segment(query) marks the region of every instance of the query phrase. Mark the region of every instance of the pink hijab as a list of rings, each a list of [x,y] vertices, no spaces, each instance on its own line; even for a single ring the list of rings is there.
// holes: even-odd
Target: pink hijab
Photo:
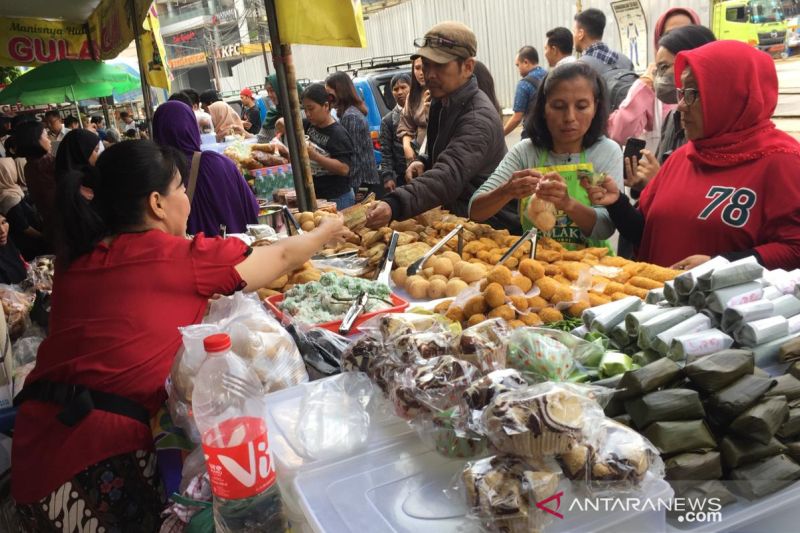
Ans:
[[[693,24],[700,25],[701,23],[699,15],[693,9],[682,7],[675,7],[669,9],[660,16],[657,20],[654,31],[654,43],[655,47],[654,50],[658,50],[659,42],[664,33],[664,28],[668,19],[674,15],[681,14],[688,16],[692,20]]]
[[[213,102],[209,107],[209,114],[211,115],[217,138],[218,141],[222,141],[226,135],[234,134],[251,136],[244,128],[240,117],[235,112],[231,106],[226,103],[221,101]]]

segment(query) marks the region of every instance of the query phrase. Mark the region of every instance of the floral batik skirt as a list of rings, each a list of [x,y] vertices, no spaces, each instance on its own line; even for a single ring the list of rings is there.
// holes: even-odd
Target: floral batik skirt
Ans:
[[[165,502],[156,465],[156,454],[150,451],[138,451],[131,453],[115,456],[89,467],[59,487],[37,503],[16,506],[23,531],[39,533],[148,533],[158,531]]]

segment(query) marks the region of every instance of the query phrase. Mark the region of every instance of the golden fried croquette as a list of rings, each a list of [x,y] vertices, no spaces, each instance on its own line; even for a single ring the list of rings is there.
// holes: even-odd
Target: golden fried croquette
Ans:
[[[533,259],[523,259],[519,265],[519,272],[534,282],[545,275],[545,267],[540,262]]]
[[[562,313],[558,310],[552,307],[548,307],[543,309],[538,313],[541,319],[545,323],[552,323],[562,321],[563,317]]]
[[[503,286],[496,282],[490,282],[483,293],[484,299],[490,308],[494,309],[505,304],[506,296]]]
[[[497,265],[490,270],[488,274],[487,279],[491,282],[495,282],[499,284],[504,287],[511,284],[512,276],[511,271],[505,266],[501,265]]]

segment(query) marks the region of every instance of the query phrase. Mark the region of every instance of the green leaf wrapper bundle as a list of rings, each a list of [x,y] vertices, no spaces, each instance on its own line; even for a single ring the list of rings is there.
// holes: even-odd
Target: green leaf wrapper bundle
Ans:
[[[697,277],[696,288],[701,291],[708,292],[741,285],[750,282],[754,281],[762,277],[764,269],[757,261],[753,255],[749,257],[718,267],[713,270],[701,275]]]
[[[662,358],[663,356],[657,352],[649,349],[646,350],[638,351],[631,356],[633,363],[643,367]]]
[[[747,375],[712,395],[708,400],[707,411],[714,420],[720,423],[725,423],[732,420],[758,401],[776,383],[774,379],[764,378]]]
[[[612,329],[619,324],[624,322],[627,315],[640,309],[643,305],[641,299],[635,296],[631,296],[623,299],[587,309],[582,314],[582,319],[587,328],[593,331],[609,334]]]
[[[638,337],[638,346],[643,349],[651,347],[653,341],[658,334],[672,327],[697,314],[697,312],[693,307],[687,306],[669,309],[665,312],[659,314],[640,325]]]
[[[721,256],[717,256],[708,261],[697,266],[677,276],[673,281],[674,285],[674,289],[677,294],[689,296],[696,287],[698,278],[712,272],[714,269],[723,267],[731,263],[730,261]]]
[[[785,396],[788,401],[792,401],[800,398],[800,380],[789,374],[785,374],[774,378],[777,384],[767,392],[767,396]]]
[[[717,451],[710,451],[703,453],[685,453],[672,457],[665,462],[665,479],[670,480],[698,480],[700,481],[718,479],[722,477],[721,454]]]
[[[646,304],[641,307],[638,311],[628,314],[625,318],[625,325],[629,335],[632,336],[638,336],[639,328],[649,320],[667,312],[671,310],[671,308],[665,307],[660,307],[656,305]]]
[[[763,299],[730,307],[723,312],[721,327],[724,331],[731,334],[738,330],[743,324],[766,318],[774,314],[774,305],[771,300]]]
[[[748,347],[755,347],[789,335],[788,320],[782,316],[772,316],[743,324],[735,335],[735,339],[740,345]]]
[[[800,358],[800,337],[796,337],[783,344],[779,349],[779,353],[780,361],[783,362],[793,361]]]
[[[789,485],[800,477],[800,466],[795,462],[785,455],[777,455],[767,459],[744,466],[731,471],[730,478],[735,481],[734,489],[745,497],[751,500],[760,498],[773,493]]]
[[[769,397],[750,408],[736,418],[729,426],[730,431],[741,437],[753,440],[763,444],[768,444],[789,415],[789,408],[785,397],[781,396]]]
[[[750,439],[727,435],[720,443],[720,449],[723,463],[726,469],[736,468],[762,459],[776,455],[785,451],[785,447],[776,439],[771,439],[768,443],[764,444]]]
[[[707,501],[713,498],[719,500],[720,505],[724,507],[737,501],[736,496],[726,488],[722,481],[714,480],[701,482],[688,480],[690,481],[671,481],[670,484],[675,491],[675,496],[691,500],[702,500]]]
[[[630,356],[619,352],[608,351],[604,354],[599,365],[599,374],[605,377],[613,376],[627,372],[632,369],[633,362]]]
[[[717,447],[716,441],[703,420],[694,420],[690,421],[678,421],[656,422],[645,428],[643,434],[651,443],[657,447],[662,455],[669,455],[698,450],[709,450]]]
[[[649,393],[637,399],[625,402],[625,408],[638,428],[644,428],[653,422],[701,419],[705,414],[698,392],[686,389],[667,389]]]
[[[660,302],[665,301],[664,288],[657,288],[655,289],[651,289],[646,296],[645,303],[650,304],[657,304]]]
[[[681,375],[681,368],[673,361],[665,358],[654,362],[637,370],[625,373],[619,383],[617,388],[621,389],[617,396],[624,399],[630,398],[655,390],[673,381]]]
[[[789,368],[788,373],[796,378],[800,379],[800,362],[794,362]]]
[[[623,349],[634,344],[637,338],[629,336],[624,323],[620,323],[614,327],[608,335],[610,340],[618,349]]]
[[[703,391],[709,393],[718,391],[742,377],[753,373],[754,363],[752,352],[741,350],[724,350],[720,352],[702,357],[684,367],[684,372],[694,385]]]
[[[658,353],[665,356],[668,352],[673,339],[680,336],[707,330],[711,328],[711,320],[706,316],[702,314],[698,314],[658,334],[652,343],[652,349]]]
[[[750,282],[744,284],[717,290],[709,293],[705,296],[704,306],[717,313],[722,313],[729,307],[763,298],[764,290],[760,282]],[[705,293],[695,293],[693,297],[698,294],[705,295]]]
[[[783,439],[787,439],[797,437],[800,433],[800,402],[794,402],[796,403],[790,404],[788,414],[786,419],[776,432],[777,436]]]
[[[792,459],[796,461],[800,460],[800,441],[796,442],[786,443],[787,452]]]
[[[689,356],[702,356],[707,355],[730,348],[735,340],[723,332],[715,328],[679,336],[674,338],[671,343],[668,355],[671,359],[679,361],[685,360]]]

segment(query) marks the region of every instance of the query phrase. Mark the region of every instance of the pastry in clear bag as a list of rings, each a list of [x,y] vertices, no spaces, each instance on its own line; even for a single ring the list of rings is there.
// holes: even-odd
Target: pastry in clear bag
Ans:
[[[442,356],[430,359],[411,366],[395,375],[395,382],[390,391],[390,396],[394,404],[398,416],[410,420],[417,416],[445,410],[459,403],[464,391],[480,374],[478,369],[470,363],[450,356]]]
[[[552,230],[556,223],[556,217],[557,211],[555,207],[552,203],[538,199],[535,193],[530,198],[526,211],[526,215],[536,228],[543,232],[548,232]]]
[[[460,357],[474,364],[486,372],[505,368],[508,343],[511,332],[507,324],[502,318],[488,320],[464,330],[461,336],[459,346],[459,353]]]
[[[552,516],[536,504],[548,501],[558,490],[559,474],[535,465],[521,458],[510,456],[494,456],[467,464],[462,474],[470,517],[479,520],[484,529],[492,532],[513,533],[531,533],[540,532],[550,523]]]

